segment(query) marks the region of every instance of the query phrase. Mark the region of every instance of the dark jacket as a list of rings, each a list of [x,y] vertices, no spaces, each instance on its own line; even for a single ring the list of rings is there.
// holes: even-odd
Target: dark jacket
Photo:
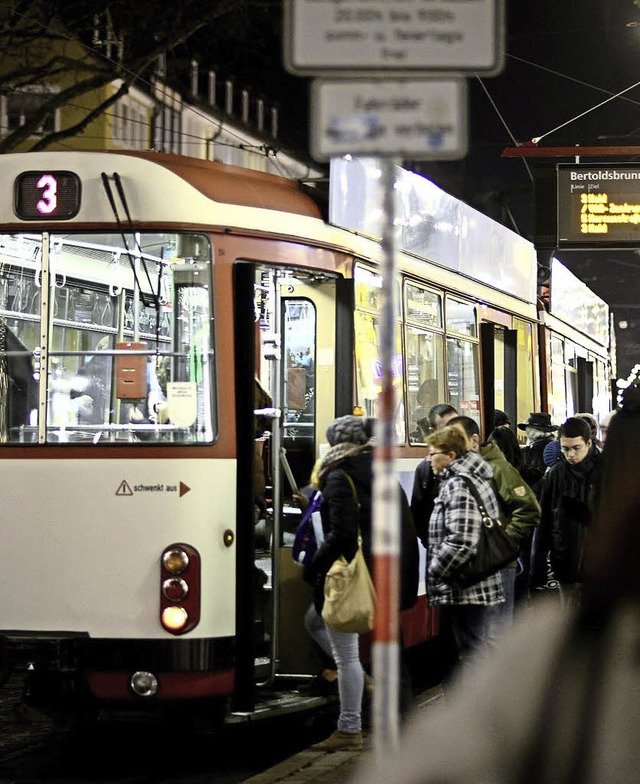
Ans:
[[[361,532],[365,559],[371,571],[372,501],[372,445],[338,444],[332,448],[316,466],[312,480],[314,486],[322,491],[323,501],[320,509],[325,537],[310,564],[305,567],[304,579],[314,587],[314,604],[320,614],[324,601],[324,578],[332,563],[342,555],[349,561],[353,558],[357,549],[357,532],[359,527]],[[399,487],[401,507],[401,609],[406,609],[416,603],[418,583],[418,547],[414,524],[404,491]],[[346,473],[352,479],[357,494],[356,498]]]
[[[418,537],[426,548],[428,536],[429,520],[433,511],[435,502],[439,489],[440,481],[431,469],[430,461],[425,458],[420,462],[415,471],[411,500],[411,509]]]
[[[601,455],[593,445],[587,456],[578,465],[573,465],[563,458],[549,470],[543,482],[540,501],[542,512],[540,525],[536,533],[531,571],[533,588],[545,586],[547,576],[546,560],[548,554],[554,575],[563,584],[582,582],[582,564],[585,536],[591,521],[592,500],[597,488]]]

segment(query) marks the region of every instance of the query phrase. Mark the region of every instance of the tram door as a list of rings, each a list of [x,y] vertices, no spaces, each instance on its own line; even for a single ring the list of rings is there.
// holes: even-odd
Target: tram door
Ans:
[[[508,325],[488,321],[481,324],[482,361],[483,371],[483,418],[485,425],[483,436],[487,437],[492,426],[494,409],[499,409],[506,412],[514,428],[517,423],[525,421],[531,412],[540,410],[540,399],[537,391],[539,383],[537,364],[537,349],[534,326],[530,321],[515,316],[507,319]]]
[[[259,436],[258,447],[261,452],[265,484],[264,516],[256,523],[255,563],[258,579],[264,581],[256,608],[261,634],[256,651],[256,674],[266,682],[279,673],[312,673],[320,666],[311,640],[304,627],[304,615],[312,599],[311,590],[302,579],[302,567],[292,561],[291,547],[302,512],[296,497],[308,493],[311,475],[327,426],[335,416],[336,358],[336,280],[329,276],[305,271],[257,270],[255,283],[256,349],[256,378],[272,403],[273,411],[269,429]]]
[[[493,427],[493,415],[495,408],[505,411],[514,425],[517,421],[518,411],[518,392],[517,331],[489,322],[481,323],[482,362],[483,412],[484,431],[482,435],[485,440]]]

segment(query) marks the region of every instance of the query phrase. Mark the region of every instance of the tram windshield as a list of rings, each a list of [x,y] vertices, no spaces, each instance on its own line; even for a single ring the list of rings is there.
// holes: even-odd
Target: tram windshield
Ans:
[[[207,443],[216,435],[214,384],[211,246],[207,236],[187,233],[57,234],[33,233],[0,235],[0,441],[7,443]]]

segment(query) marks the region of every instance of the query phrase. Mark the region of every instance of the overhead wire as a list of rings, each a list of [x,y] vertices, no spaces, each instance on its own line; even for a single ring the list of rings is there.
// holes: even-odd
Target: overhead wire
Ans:
[[[564,122],[554,128],[539,136],[531,138],[531,142],[534,144],[538,144],[543,138],[568,125],[617,98],[621,96],[625,93],[639,86],[640,86],[640,81],[639,81],[628,87],[616,94],[612,95],[608,98],[587,110]]]
[[[551,74],[572,82],[609,95],[613,95],[612,91],[606,89],[563,73],[543,65],[525,59],[509,53],[507,57],[540,70],[545,71]],[[627,97],[623,97],[619,95],[618,97],[622,97],[622,100],[636,105],[640,105],[640,101]]]
[[[617,98],[627,101],[635,105],[640,105],[640,101],[629,98],[624,94],[640,85],[640,81],[635,83],[621,91],[614,93],[605,89],[562,73],[558,71],[508,53],[509,58],[581,85],[608,94],[608,98],[594,106],[541,135],[531,139],[532,144],[537,144],[545,137],[566,126]],[[482,78],[476,75],[477,79],[487,98],[514,145],[519,147],[519,142],[515,137]],[[525,157],[521,157],[522,162],[528,172],[529,178],[533,181],[532,171]]]
[[[475,78],[477,78],[487,98],[490,102],[493,108],[506,130],[513,144],[517,145],[518,143],[515,137],[511,131],[506,121],[489,92],[485,84],[483,79],[478,76]],[[525,158],[522,158],[523,163],[527,171],[532,182],[533,182],[533,177],[531,169]]]
[[[640,101],[629,98],[624,94],[640,85],[640,81],[633,84],[617,93],[613,93],[609,90],[573,77],[551,68],[530,61],[512,54],[506,56],[511,59],[516,60],[532,67],[546,72],[588,88],[607,94],[608,98],[541,135],[532,138],[531,142],[536,145],[545,137],[566,126],[606,104],[611,101],[618,98],[640,107]]]

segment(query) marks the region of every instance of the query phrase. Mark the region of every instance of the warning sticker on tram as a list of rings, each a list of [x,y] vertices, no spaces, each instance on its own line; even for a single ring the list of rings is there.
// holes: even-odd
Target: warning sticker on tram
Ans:
[[[191,490],[191,487],[181,481],[177,484],[167,484],[163,483],[147,484],[141,483],[131,486],[127,480],[122,480],[115,493],[116,496],[132,496],[137,493],[178,493],[180,498]]]

